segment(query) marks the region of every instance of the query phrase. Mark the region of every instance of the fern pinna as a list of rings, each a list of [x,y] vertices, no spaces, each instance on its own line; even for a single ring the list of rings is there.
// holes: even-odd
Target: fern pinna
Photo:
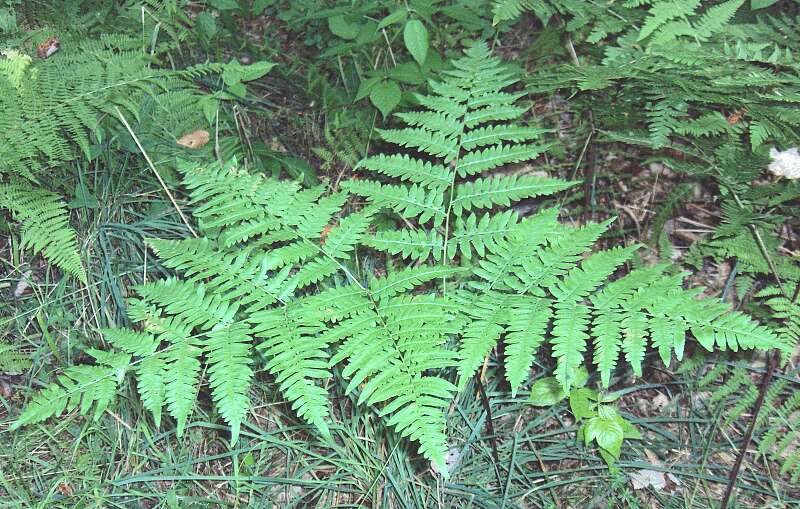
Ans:
[[[594,340],[594,361],[606,386],[621,352],[637,373],[649,344],[668,363],[673,352],[680,358],[688,331],[707,349],[769,348],[785,346],[769,331],[717,302],[696,300],[699,290],[682,289],[683,274],[673,274],[664,266],[644,268],[612,280],[637,246],[593,252],[592,246],[612,221],[575,228],[557,223],[558,210],[550,207],[523,219],[507,207],[513,202],[565,190],[571,183],[542,177],[485,174],[507,164],[536,158],[547,145],[533,143],[543,132],[513,123],[526,109],[515,104],[521,94],[502,91],[516,80],[510,71],[481,44],[470,49],[439,82],[430,84],[434,94],[417,98],[426,110],[397,114],[410,127],[381,131],[386,141],[419,149],[419,154],[378,155],[364,160],[358,168],[378,173],[376,180],[352,179],[342,183],[343,191],[326,194],[322,187],[303,189],[296,183],[246,173],[234,164],[184,165],[181,170],[202,237],[179,240],[147,240],[164,265],[180,275],[140,286],[128,312],[142,330],[104,330],[103,335],[116,349],[112,352],[93,351],[97,364],[68,368],[56,383],[37,396],[13,425],[18,427],[79,406],[86,413],[95,402],[95,417],[110,403],[124,369],[134,369],[143,403],[158,423],[164,409],[176,420],[179,434],[189,418],[204,372],[219,415],[231,425],[233,442],[248,411],[248,389],[255,370],[266,369],[298,415],[326,436],[330,434],[331,409],[324,383],[341,364],[347,393],[356,393],[358,403],[374,407],[390,426],[419,444],[420,452],[446,476],[446,412],[454,397],[501,339],[506,345],[506,376],[514,393],[525,383],[534,355],[548,344],[556,361],[556,378],[567,393],[574,384],[590,340]],[[357,253],[385,252],[387,274],[380,277],[360,272]],[[367,205],[345,215],[348,192],[367,198]]]

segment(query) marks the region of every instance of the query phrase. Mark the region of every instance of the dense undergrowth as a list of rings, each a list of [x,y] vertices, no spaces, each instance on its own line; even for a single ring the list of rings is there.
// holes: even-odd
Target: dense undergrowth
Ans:
[[[721,507],[788,507],[800,504],[800,444],[797,349],[800,326],[796,234],[800,88],[797,1],[586,1],[320,2],[147,0],[31,3],[6,0],[0,9],[0,268],[0,460],[2,507]]]

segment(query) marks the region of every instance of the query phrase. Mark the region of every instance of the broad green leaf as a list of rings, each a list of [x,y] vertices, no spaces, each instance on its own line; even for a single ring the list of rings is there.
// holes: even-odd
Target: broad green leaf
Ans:
[[[305,187],[312,187],[318,184],[319,180],[316,171],[304,160],[289,155],[273,152],[265,155],[271,160],[277,161],[282,168],[294,179],[302,182]]]
[[[380,33],[377,28],[377,23],[373,21],[367,21],[359,25],[359,31],[354,43],[359,46],[375,43],[380,37]]]
[[[242,82],[237,82],[228,86],[228,90],[233,98],[237,98],[241,99],[246,97],[247,91],[246,87]]]
[[[598,416],[592,418],[587,421],[585,431],[585,437],[587,442],[596,441],[599,447],[609,453],[618,460],[620,454],[624,431],[617,419]]]
[[[356,102],[368,96],[372,90],[383,78],[379,77],[373,77],[362,80],[359,85],[354,102]]]
[[[214,95],[206,95],[199,98],[198,102],[206,120],[207,120],[210,125],[213,125],[217,112],[219,105],[219,99]]]
[[[246,82],[260,78],[269,72],[276,64],[271,62],[263,61],[259,61],[246,66],[242,66],[241,81]]]
[[[578,388],[584,387],[588,380],[588,373],[587,369],[583,366],[582,366],[577,369],[574,382],[573,387]]]
[[[388,76],[391,78],[404,83],[413,84],[421,84],[425,82],[425,79],[418,65],[412,61],[406,61],[408,62],[401,63],[392,68],[388,72]]]
[[[407,14],[407,10],[403,8],[404,9],[398,9],[383,18],[379,23],[377,29],[379,30],[386,27],[396,23],[400,23],[406,20]]]
[[[763,9],[764,8],[769,7],[778,2],[780,0],[751,0],[751,10]]]
[[[99,207],[98,199],[88,190],[84,183],[81,182],[76,185],[75,190],[75,198],[68,203],[68,208],[72,209],[81,208],[94,209]]]
[[[196,18],[195,29],[197,33],[201,38],[201,40],[208,41],[214,38],[218,31],[218,28],[216,18],[207,11],[200,12]]]
[[[570,404],[570,408],[576,420],[592,417],[596,415],[594,408],[596,405],[595,401],[597,397],[596,391],[586,388],[580,388],[571,391],[569,399]]]
[[[568,394],[564,392],[560,384],[555,377],[546,377],[538,380],[534,383],[528,403],[538,406],[551,406],[566,398]],[[575,390],[585,386],[588,380],[588,372],[585,367],[581,366],[576,370],[575,377],[576,377],[573,386]]]
[[[388,80],[376,85],[371,91],[369,95],[371,101],[381,112],[384,119],[388,116],[395,107],[399,104],[402,94],[400,87],[395,81]]]
[[[271,70],[276,64],[264,61],[257,62],[247,66],[241,65],[237,60],[231,60],[225,67],[222,74],[223,82],[230,87],[234,87],[242,82],[252,81],[261,77]]]
[[[643,438],[641,432],[631,423],[622,417],[618,415],[618,421],[623,430],[624,439],[632,439],[637,440]]]
[[[342,14],[337,16],[334,16],[328,19],[328,27],[333,34],[343,39],[350,40],[354,39],[358,36],[360,27],[357,23],[349,22]]]
[[[567,395],[563,390],[560,384],[555,377],[546,377],[538,380],[534,383],[528,403],[537,406],[552,406],[564,399]]]
[[[415,18],[407,22],[405,26],[403,35],[405,46],[419,65],[423,65],[426,59],[429,46],[429,39],[428,32],[423,23]]]

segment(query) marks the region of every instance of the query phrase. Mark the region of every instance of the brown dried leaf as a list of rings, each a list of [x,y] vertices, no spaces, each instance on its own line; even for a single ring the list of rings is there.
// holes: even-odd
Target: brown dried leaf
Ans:
[[[57,490],[60,494],[68,497],[73,495],[74,491],[70,484],[65,481],[63,481],[58,484],[57,489]]]
[[[181,146],[193,149],[200,148],[208,143],[210,139],[210,135],[208,131],[200,129],[191,132],[178,139],[176,143]]]
[[[13,391],[11,385],[2,378],[0,378],[0,395],[5,399],[10,399],[13,395]]]
[[[58,38],[54,37],[50,37],[43,42],[37,46],[37,56],[40,58],[45,59],[50,57],[60,49],[60,42]]]

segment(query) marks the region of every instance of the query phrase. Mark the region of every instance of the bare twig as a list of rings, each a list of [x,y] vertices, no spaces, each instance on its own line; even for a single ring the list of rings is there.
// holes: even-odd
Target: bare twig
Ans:
[[[476,379],[479,392],[482,404],[487,415],[486,424],[487,431],[489,435],[489,441],[491,446],[494,469],[498,484],[498,487],[502,487],[503,483],[498,466],[499,464],[499,455],[498,453],[492,415],[486,391],[479,375]]]
[[[118,107],[114,106],[120,119],[130,134],[165,192],[184,223],[194,237],[199,237],[190,224],[188,220],[164,181],[155,167],[146,151],[145,151],[138,138],[130,126],[128,122]]]

